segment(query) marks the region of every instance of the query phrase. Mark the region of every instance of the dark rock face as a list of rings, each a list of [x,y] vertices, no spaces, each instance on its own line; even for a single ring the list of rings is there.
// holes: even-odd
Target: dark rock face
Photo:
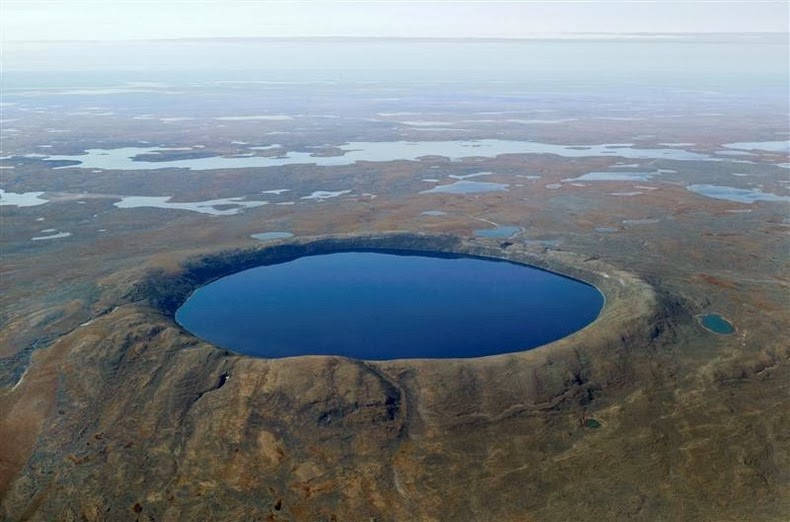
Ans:
[[[671,352],[682,349],[695,323],[684,307],[627,272],[567,252],[533,251],[523,246],[460,240],[449,236],[385,235],[319,238],[186,260],[178,273],[151,273],[118,301],[117,308],[62,337],[36,357],[19,387],[1,397],[5,411],[17,411],[38,390],[40,427],[32,453],[7,485],[1,507],[7,520],[519,520],[723,519],[748,515],[730,498],[753,494],[755,513],[764,519],[774,516],[787,496],[777,489],[788,463],[787,449],[775,441],[790,419],[786,408],[758,418],[731,418],[726,411],[748,406],[748,393],[733,399],[728,391],[762,375],[761,389],[784,386],[781,374],[754,368],[728,376],[692,375],[677,363]],[[466,360],[364,362],[335,357],[306,357],[271,360],[244,358],[200,342],[173,323],[171,314],[196,286],[231,272],[302,255],[363,248],[441,251],[504,258],[556,270],[598,285],[608,300],[599,320],[568,338],[529,352]],[[693,431],[726,422],[748,434],[733,445],[719,429],[700,440]],[[712,458],[736,463],[727,474],[699,470],[695,460]],[[722,398],[720,410],[705,408],[698,394]],[[688,383],[700,378],[708,382],[702,393]],[[692,429],[690,420],[703,415],[707,423]],[[705,503],[698,495],[720,495],[716,503]],[[710,488],[690,487],[704,479]],[[589,506],[588,513],[578,514],[580,504]]]

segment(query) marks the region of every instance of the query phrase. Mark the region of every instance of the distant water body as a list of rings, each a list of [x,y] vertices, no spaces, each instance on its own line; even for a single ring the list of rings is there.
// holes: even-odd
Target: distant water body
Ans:
[[[516,226],[505,225],[503,226],[498,226],[492,229],[482,229],[474,230],[474,235],[478,237],[497,238],[508,238],[524,230],[520,227]]]
[[[711,156],[679,149],[667,148],[643,149],[635,148],[628,144],[605,144],[580,147],[575,145],[560,145],[536,142],[485,139],[481,140],[364,142],[349,142],[338,147],[343,154],[335,156],[317,156],[310,152],[289,151],[277,156],[260,156],[226,157],[218,156],[182,159],[146,161],[140,158],[163,152],[161,148],[128,147],[112,149],[89,149],[83,154],[41,156],[43,161],[65,161],[78,163],[57,168],[76,168],[106,170],[150,170],[170,168],[182,168],[194,170],[277,167],[288,165],[311,164],[318,166],[342,166],[351,165],[359,161],[381,162],[398,161],[415,161],[421,157],[436,156],[457,159],[475,157],[494,157],[505,154],[551,154],[567,158],[604,157],[610,156],[635,159],[706,160]]]
[[[197,290],[177,312],[176,321],[194,334],[221,347],[252,356],[274,358],[303,355],[336,355],[372,360],[407,358],[465,358],[528,350],[569,335],[595,320],[603,306],[603,295],[595,288],[579,281],[523,265],[501,261],[455,256],[401,255],[379,252],[347,252],[305,257],[282,264],[259,267],[225,277]]]
[[[726,200],[735,202],[751,204],[758,201],[783,202],[790,202],[790,197],[784,196],[762,191],[755,188],[743,189],[724,186],[705,184],[695,184],[685,187],[690,191],[712,198]]]

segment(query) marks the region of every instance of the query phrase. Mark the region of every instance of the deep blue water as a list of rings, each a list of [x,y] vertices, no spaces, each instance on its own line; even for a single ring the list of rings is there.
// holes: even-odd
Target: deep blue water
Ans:
[[[474,357],[526,350],[569,335],[595,320],[603,305],[603,297],[597,289],[582,282],[537,269],[508,262],[466,257],[442,257],[371,252],[349,252],[304,257],[286,263],[255,268],[227,276],[198,289],[176,313],[177,322],[196,335],[216,345],[247,355],[272,358],[316,354],[347,356],[360,359],[435,358]]]

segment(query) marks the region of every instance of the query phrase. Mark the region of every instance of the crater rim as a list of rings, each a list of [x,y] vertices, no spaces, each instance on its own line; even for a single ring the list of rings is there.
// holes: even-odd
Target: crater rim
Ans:
[[[585,257],[575,252],[494,239],[445,234],[412,233],[396,231],[370,234],[337,234],[293,237],[250,246],[246,244],[233,248],[208,249],[182,259],[177,269],[152,268],[135,284],[127,299],[163,316],[187,336],[221,351],[243,358],[266,360],[281,360],[316,357],[347,359],[373,363],[386,363],[396,361],[469,361],[527,355],[562,346],[580,347],[590,338],[610,337],[635,320],[641,323],[655,314],[656,296],[651,285],[635,274],[618,269],[596,257]],[[223,348],[201,338],[179,324],[175,319],[175,313],[197,289],[219,279],[251,268],[284,263],[303,257],[342,252],[360,252],[403,253],[408,255],[457,256],[509,262],[541,270],[591,286],[603,296],[603,303],[596,319],[569,335],[542,345],[524,350],[484,356],[434,359],[426,358],[383,359],[379,360],[357,359],[340,355],[299,355],[277,358],[258,357]]]

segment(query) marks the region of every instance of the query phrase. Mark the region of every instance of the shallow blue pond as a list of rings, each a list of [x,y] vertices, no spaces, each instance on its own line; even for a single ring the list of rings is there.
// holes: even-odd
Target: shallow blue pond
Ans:
[[[263,241],[267,241],[279,239],[283,239],[293,237],[294,234],[287,232],[264,232],[260,233],[252,234],[251,237],[258,240]]]
[[[508,185],[499,183],[487,182],[481,182],[462,180],[451,184],[439,185],[431,189],[419,192],[422,194],[438,193],[457,194],[469,194],[508,191]]]
[[[527,350],[569,335],[596,319],[604,303],[599,290],[579,281],[530,267],[502,261],[452,256],[402,255],[379,252],[346,252],[305,257],[281,264],[259,267],[227,276],[197,290],[177,312],[176,320],[188,330],[214,344],[244,354],[271,358],[314,354],[339,355],[362,359],[433,358],[473,357]]]
[[[735,329],[731,323],[718,314],[708,314],[700,317],[701,324],[709,330],[715,333],[725,335],[734,333]]]
[[[496,228],[490,229],[482,229],[474,230],[474,235],[478,237],[497,238],[508,238],[523,230],[522,228],[517,226],[497,226]]]

